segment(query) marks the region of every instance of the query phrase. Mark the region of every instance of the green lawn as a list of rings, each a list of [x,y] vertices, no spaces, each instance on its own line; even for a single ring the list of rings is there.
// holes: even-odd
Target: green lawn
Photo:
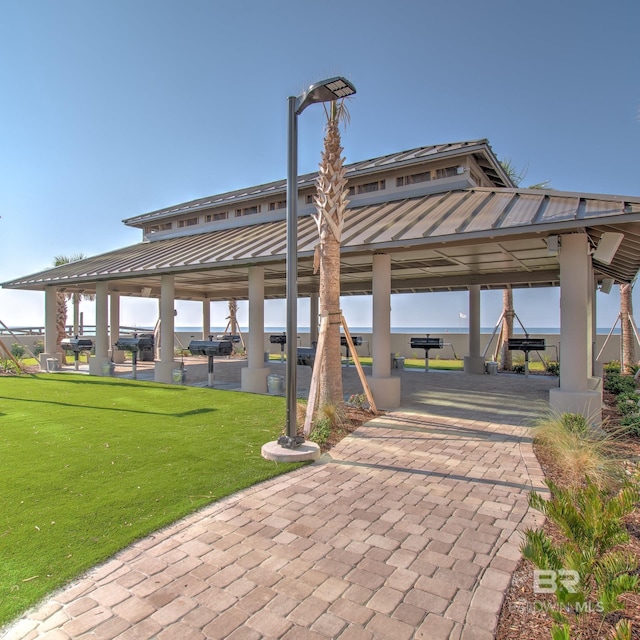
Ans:
[[[37,602],[43,596],[134,541],[223,496],[299,466],[268,462],[260,456],[260,446],[278,436],[284,422],[284,398],[69,374],[44,374],[0,378],[0,559],[0,626]]]

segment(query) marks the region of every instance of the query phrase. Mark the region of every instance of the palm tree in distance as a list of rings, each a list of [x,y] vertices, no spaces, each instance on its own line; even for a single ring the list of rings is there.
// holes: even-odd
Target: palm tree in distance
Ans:
[[[516,169],[515,165],[511,159],[504,157],[500,162],[500,164],[512,182],[518,187],[528,173],[528,166],[521,170]],[[551,187],[550,180],[544,180],[544,181],[527,186],[526,189],[550,189]]]
[[[513,291],[510,286],[503,290],[503,305],[502,328],[501,334],[502,340],[499,349],[501,363],[500,368],[509,372],[513,367],[512,360],[512,355],[508,348],[508,340],[513,337],[513,321],[514,317],[513,296]],[[507,174],[511,181],[518,187],[528,172],[528,166],[521,170],[517,170],[511,159],[507,158],[503,158],[500,162],[503,169]],[[546,180],[526,187],[529,189],[546,189],[550,188],[550,181]]]
[[[56,297],[56,342],[57,352],[62,352],[61,343],[63,339],[67,337],[66,329],[67,323],[67,301],[71,300],[73,304],[73,330],[74,334],[78,333],[79,325],[79,305],[81,300],[92,300],[96,297],[90,294],[68,293],[58,291]],[[86,255],[79,253],[70,256],[60,255],[54,257],[54,266],[57,267],[84,259]]]
[[[632,284],[620,284],[620,307],[622,350],[622,367],[623,373],[633,373],[632,367],[635,363],[635,337],[632,325],[633,312],[632,297]]]
[[[318,229],[319,243],[315,251],[314,270],[320,272],[319,300],[320,317],[328,317],[328,326],[324,342],[323,352],[320,356],[323,362],[319,378],[319,395],[320,405],[327,404],[339,405],[343,403],[343,394],[340,343],[341,312],[340,307],[340,245],[348,194],[339,124],[348,122],[349,116],[344,101],[333,101],[325,110],[327,121],[322,156],[318,174],[316,195],[314,199],[316,208],[314,216]]]

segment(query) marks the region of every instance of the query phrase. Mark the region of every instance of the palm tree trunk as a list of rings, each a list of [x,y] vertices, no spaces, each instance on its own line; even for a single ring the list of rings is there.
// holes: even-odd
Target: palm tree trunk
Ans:
[[[507,288],[503,290],[503,315],[501,335],[502,337],[502,342],[500,346],[501,362],[501,369],[507,371],[513,370],[512,353],[508,348],[508,340],[513,337],[513,322],[514,318],[513,297],[513,292],[511,288]]]
[[[327,125],[317,185],[317,194],[315,199],[316,209],[315,219],[318,227],[320,243],[318,248],[320,275],[319,302],[320,316],[329,316],[329,321],[322,355],[323,365],[319,380],[319,394],[320,404],[340,405],[344,402],[343,394],[340,343],[340,245],[342,225],[347,204],[347,187],[338,122],[344,114],[343,103],[338,106],[334,101],[327,115]]]
[[[631,367],[635,362],[635,338],[632,325],[633,310],[632,301],[632,286],[629,284],[622,284],[620,288],[621,335],[622,345],[622,357],[621,370],[625,373],[632,373]]]
[[[64,353],[61,346],[62,340],[67,337],[66,333],[67,313],[67,302],[65,293],[57,292],[56,295],[56,353]]]
[[[342,404],[343,398],[340,340],[340,244],[332,234],[328,234],[320,250],[320,317],[329,316],[329,322],[324,344],[323,366],[320,373],[319,388],[320,404]]]

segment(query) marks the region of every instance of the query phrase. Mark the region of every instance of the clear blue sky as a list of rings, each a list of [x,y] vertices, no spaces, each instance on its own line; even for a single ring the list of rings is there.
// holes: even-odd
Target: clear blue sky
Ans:
[[[352,0],[292,0],[217,2],[213,0],[25,0],[0,2],[0,282],[50,267],[55,254],[93,255],[137,242],[141,232],[123,226],[121,219],[198,197],[286,177],[286,96],[299,94],[309,83],[337,74],[350,78],[359,91],[350,104],[351,124],[342,137],[348,163],[422,145],[487,137],[497,155],[529,170],[523,184],[549,180],[555,189],[639,196],[640,105],[639,1],[546,0],[533,2],[459,0],[455,2]],[[457,326],[468,299],[464,293],[393,298],[392,325]],[[0,290],[0,319],[11,326],[43,323],[43,294]],[[528,326],[558,326],[557,290],[515,292],[516,311]],[[314,171],[320,158],[323,128],[321,107],[312,107],[300,119],[300,172]],[[123,323],[154,323],[158,304],[148,301],[135,304],[123,302]],[[610,296],[598,295],[598,325],[610,327],[618,313],[617,287]],[[370,324],[370,304],[343,302],[347,322],[354,326]],[[483,294],[482,325],[493,325],[500,313],[500,292]],[[178,303],[178,326],[200,323],[199,305]],[[267,302],[266,325],[284,324],[284,304]],[[212,324],[224,324],[224,307],[214,306]],[[92,305],[84,305],[86,320],[92,319]],[[635,307],[640,310],[640,294],[635,291]]]

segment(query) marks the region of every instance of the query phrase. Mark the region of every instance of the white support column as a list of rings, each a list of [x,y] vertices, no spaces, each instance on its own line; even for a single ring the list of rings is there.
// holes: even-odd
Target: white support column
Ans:
[[[593,348],[592,346],[592,375],[601,379],[603,378],[603,362],[597,360],[598,349],[597,338],[597,300],[598,282],[594,274],[593,293],[592,316]]]
[[[464,369],[465,373],[478,374],[485,374],[485,369],[484,359],[481,355],[480,346],[480,294],[481,292],[480,285],[474,284],[469,286],[469,355],[464,357]]]
[[[202,339],[207,340],[211,332],[211,302],[209,298],[205,298],[202,302]]]
[[[57,326],[56,327],[57,310],[57,288],[50,286],[45,288],[45,321],[44,352],[40,354],[39,361],[41,370],[46,372],[47,368],[46,363],[47,359],[59,358],[56,352]]]
[[[160,307],[160,342],[161,346],[160,353],[160,360],[155,362],[154,379],[156,382],[173,383],[173,376],[172,372],[175,367],[174,352],[175,300],[174,275],[162,275],[161,280]]]
[[[124,362],[124,352],[115,349],[114,345],[120,337],[119,331],[120,325],[120,293],[116,291],[110,291],[109,319],[109,346],[113,362],[120,364]]]
[[[264,356],[265,349],[264,338],[264,268],[259,266],[251,266],[249,270],[248,292],[249,298],[249,333],[248,346],[248,367],[241,369],[241,391],[256,393],[267,393],[267,377],[270,372],[270,367],[265,367]],[[296,340],[296,336],[288,336],[288,339]]]
[[[312,293],[310,296],[310,316],[309,320],[310,324],[310,346],[318,341],[318,325],[319,303],[319,298],[318,293]]]
[[[108,282],[97,282],[96,287],[95,308],[96,324],[95,355],[89,357],[89,371],[91,375],[101,376],[108,372],[104,372],[103,365],[108,363]]]
[[[391,377],[391,322],[390,318],[391,306],[391,257],[387,254],[375,254],[373,258],[373,279],[372,283],[373,299],[373,318],[372,355],[373,359],[372,376],[367,379],[377,407],[384,409],[390,409],[399,407],[401,402],[401,380],[399,376]]]
[[[598,426],[601,422],[601,412],[602,392],[599,384],[600,378],[592,378],[589,357],[589,343],[592,337],[588,326],[593,322],[589,300],[593,279],[587,234],[568,234],[562,236],[559,258],[561,291],[560,302],[561,325],[560,346],[560,388],[550,389],[550,404],[553,409],[561,413],[580,413]]]

